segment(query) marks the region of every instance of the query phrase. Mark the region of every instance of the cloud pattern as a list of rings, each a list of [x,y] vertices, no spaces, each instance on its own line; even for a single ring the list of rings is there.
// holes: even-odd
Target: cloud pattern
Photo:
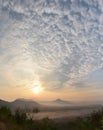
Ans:
[[[35,80],[39,80],[42,84],[44,86],[48,89],[55,89],[62,88],[69,84],[75,84],[75,88],[79,79],[80,82],[87,75],[93,71],[97,70],[103,67],[103,1],[101,0],[40,0],[12,0],[14,1],[8,0],[0,0],[0,61],[0,68],[4,71],[0,73],[0,77],[2,77],[2,73],[7,73],[7,69],[10,68],[11,77],[13,77],[13,82],[17,80],[19,76],[21,76],[20,80],[21,84],[24,80],[28,80],[28,82]],[[5,75],[3,78],[6,79]]]

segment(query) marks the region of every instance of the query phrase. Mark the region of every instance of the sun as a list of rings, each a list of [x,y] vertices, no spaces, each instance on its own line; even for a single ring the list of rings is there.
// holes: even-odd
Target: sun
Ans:
[[[32,91],[33,91],[34,94],[39,94],[41,91],[41,87],[39,86],[35,86]]]

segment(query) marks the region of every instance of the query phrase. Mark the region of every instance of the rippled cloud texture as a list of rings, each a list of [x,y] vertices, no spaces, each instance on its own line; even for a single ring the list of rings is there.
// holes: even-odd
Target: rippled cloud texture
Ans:
[[[43,87],[48,90],[55,90],[62,89],[69,86],[77,88],[90,87],[94,86],[94,81],[89,83],[89,76],[93,72],[97,76],[99,72],[99,76],[103,78],[103,74],[102,76],[100,71],[97,70],[101,70],[103,66],[103,0],[0,0],[0,87],[9,86],[16,86],[18,87],[23,86],[27,87],[34,82],[40,82]],[[97,80],[96,85],[101,84],[100,86],[102,87],[103,83],[102,81]]]

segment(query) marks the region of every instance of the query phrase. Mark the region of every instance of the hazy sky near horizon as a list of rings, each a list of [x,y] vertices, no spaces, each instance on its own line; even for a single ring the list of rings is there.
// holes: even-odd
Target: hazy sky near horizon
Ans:
[[[0,98],[11,100],[19,97],[30,98],[41,100],[60,98],[72,100],[102,100],[103,96],[103,0],[0,0]],[[33,93],[32,89],[39,86],[42,90],[38,95]]]

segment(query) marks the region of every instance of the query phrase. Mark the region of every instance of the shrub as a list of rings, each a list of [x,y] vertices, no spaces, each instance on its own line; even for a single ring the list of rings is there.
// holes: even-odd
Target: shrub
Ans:
[[[23,112],[18,109],[18,110],[15,111],[15,113],[14,117],[16,121],[18,124],[22,124],[26,122],[27,118],[26,113]]]
[[[38,113],[39,111],[39,109],[37,108],[33,108],[33,113]]]
[[[10,109],[7,107],[4,106],[0,108],[0,120],[5,121],[5,122],[11,119],[12,118],[12,114]]]

